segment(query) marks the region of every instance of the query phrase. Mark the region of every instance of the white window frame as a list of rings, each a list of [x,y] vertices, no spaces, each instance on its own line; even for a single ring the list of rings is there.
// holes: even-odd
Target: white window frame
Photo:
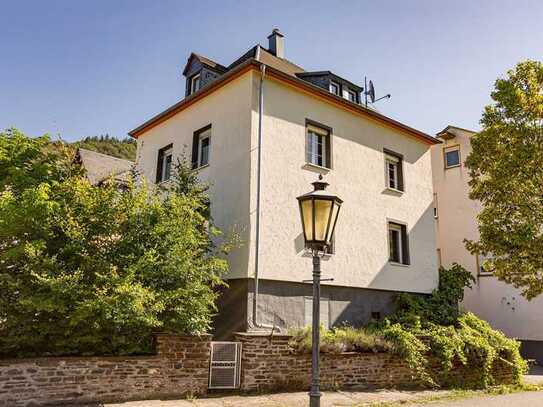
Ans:
[[[161,182],[163,182],[167,181],[171,178],[171,163],[170,166],[170,172],[168,175],[167,172],[167,162],[169,157],[171,161],[172,164],[173,162],[173,147],[171,147],[163,152],[161,157],[162,161],[161,166],[162,171],[161,176]]]
[[[209,165],[211,153],[211,129],[207,129],[200,134],[198,136],[198,155],[197,168],[201,168]],[[207,163],[202,163],[202,143],[205,138],[209,140],[208,145]]]
[[[352,90],[348,89],[347,92],[347,99],[352,102],[355,103],[357,103],[357,92],[356,92]],[[352,96],[352,100],[351,98]]]
[[[387,188],[396,191],[402,192],[399,186],[400,177],[399,175],[401,162],[400,158],[393,156],[389,154],[385,154],[385,164],[386,178]],[[394,171],[394,178],[391,180],[394,182],[394,186],[391,186],[390,165],[393,165]]]
[[[190,93],[192,94],[199,90],[201,87],[201,75],[198,73],[192,77],[190,83],[191,91]],[[197,83],[197,86],[195,86],[195,83]]]
[[[403,260],[404,253],[403,252],[403,241],[402,230],[401,225],[397,224],[393,222],[388,222],[387,226],[388,244],[389,258],[389,262],[396,264],[400,264],[404,265]],[[397,232],[399,237],[398,240],[398,246],[399,244],[398,251],[399,257],[398,261],[392,259],[392,253],[391,248],[392,242],[391,235],[391,231]]]
[[[328,157],[332,155],[328,151],[331,147],[330,132],[326,130],[313,125],[308,124],[306,127],[306,162],[309,164],[320,167],[330,169],[331,165],[328,161]],[[322,152],[321,156],[322,162],[320,165],[318,162],[319,155],[317,146],[319,137],[322,145]]]
[[[450,146],[446,147],[443,149],[443,153],[444,165],[445,169],[460,167],[461,165],[461,155],[460,148],[459,144],[454,146]],[[455,151],[459,152],[458,153],[458,164],[450,165],[448,165],[447,158],[447,154]]]
[[[339,96],[341,95],[341,87],[339,83],[331,80],[329,86],[329,91],[333,94]],[[337,88],[337,92],[332,91],[333,87],[335,87]]]

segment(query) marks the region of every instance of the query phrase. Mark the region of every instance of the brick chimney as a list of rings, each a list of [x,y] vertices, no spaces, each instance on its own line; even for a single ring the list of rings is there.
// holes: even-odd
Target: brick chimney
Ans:
[[[280,58],[284,58],[284,36],[276,27],[268,37],[269,44],[269,48],[268,49],[271,53]]]

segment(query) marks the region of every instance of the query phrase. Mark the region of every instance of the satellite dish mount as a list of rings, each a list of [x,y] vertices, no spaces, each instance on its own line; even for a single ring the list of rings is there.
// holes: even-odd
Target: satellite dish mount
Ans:
[[[372,81],[370,80],[368,85],[368,81],[366,76],[364,80],[365,85],[364,89],[365,103],[366,108],[368,105],[368,96],[371,104],[372,103],[373,104],[380,100],[385,99],[389,99],[391,96],[391,94],[387,94],[381,97],[376,99],[375,96],[375,89]]]

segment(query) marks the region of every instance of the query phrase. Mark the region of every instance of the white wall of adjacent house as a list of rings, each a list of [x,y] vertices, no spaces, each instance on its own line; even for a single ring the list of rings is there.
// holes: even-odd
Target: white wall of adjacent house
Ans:
[[[476,217],[481,209],[480,203],[469,199],[469,173],[464,163],[471,150],[470,138],[473,133],[453,128],[454,138],[443,140],[444,144],[432,146],[432,168],[437,206],[436,232],[441,261],[444,267],[449,267],[456,262],[474,274],[477,281],[474,287],[466,290],[464,300],[461,306],[465,309],[473,312],[507,335],[525,340],[543,340],[543,296],[528,302],[522,295],[519,290],[498,280],[493,275],[481,275],[480,270],[481,261],[467,251],[464,244],[464,239],[477,240],[478,236]],[[461,165],[446,169],[444,152],[459,147]]]
[[[264,84],[264,106],[262,156],[262,189],[260,275],[265,279],[299,282],[311,278],[311,259],[304,251],[300,215],[296,197],[312,190],[311,182],[316,181],[319,174],[324,174],[324,180],[330,184],[329,191],[335,193],[344,200],[335,234],[335,253],[321,264],[324,278],[334,278],[332,285],[425,293],[431,292],[437,286],[437,261],[433,212],[433,195],[430,146],[408,135],[299,90],[267,77]],[[331,129],[330,149],[331,169],[327,170],[307,164],[306,119]],[[389,261],[388,221],[394,221],[407,226],[410,260],[410,265],[394,264]],[[404,193],[386,189],[385,157],[384,148],[403,155]],[[256,93],[253,98],[253,120],[252,151],[257,147],[258,102]],[[252,186],[256,181],[256,160],[252,160]],[[255,88],[259,75],[255,75]]]

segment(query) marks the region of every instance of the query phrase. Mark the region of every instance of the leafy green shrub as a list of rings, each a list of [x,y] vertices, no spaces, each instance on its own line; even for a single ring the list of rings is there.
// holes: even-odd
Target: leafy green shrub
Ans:
[[[428,298],[404,293],[398,296],[398,311],[381,323],[358,329],[347,327],[334,328],[328,331],[321,328],[322,345],[320,349],[324,352],[336,353],[344,351],[366,352],[371,351],[389,351],[397,355],[405,361],[421,382],[431,386],[437,386],[440,380],[457,365],[474,366],[475,374],[465,378],[458,384],[464,387],[486,387],[495,383],[493,368],[497,360],[510,366],[514,382],[518,384],[527,367],[519,352],[520,344],[516,340],[508,338],[472,313],[461,314],[457,304],[463,297],[464,287],[470,287],[474,280],[470,273],[457,264],[450,269],[441,268],[439,287]],[[290,344],[294,351],[307,353],[311,351],[311,327],[294,330]],[[429,368],[430,358],[437,360],[440,365],[441,371],[438,378]]]
[[[150,351],[152,331],[194,334],[206,332],[214,312],[217,293],[214,287],[223,283],[220,277],[227,267],[223,252],[228,246],[216,246],[213,242],[221,233],[209,223],[206,190],[198,185],[179,185],[179,178],[174,177],[174,185],[167,194],[129,184],[126,191],[119,191],[112,183],[99,187],[92,186],[85,178],[56,168],[70,168],[70,160],[48,152],[50,146],[47,139],[28,139],[16,131],[0,133],[0,180],[6,180],[0,190],[0,327],[0,355],[11,356],[86,354],[127,354]],[[12,156],[11,152],[20,150],[27,152]]]

